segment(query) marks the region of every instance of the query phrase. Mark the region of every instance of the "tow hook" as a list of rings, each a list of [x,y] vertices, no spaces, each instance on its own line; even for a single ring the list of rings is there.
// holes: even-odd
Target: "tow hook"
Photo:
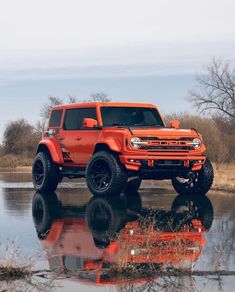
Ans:
[[[150,160],[148,160],[148,167],[154,167],[154,160],[152,159]]]
[[[184,163],[184,167],[187,167],[187,169],[190,165],[190,161],[189,160],[185,160]]]

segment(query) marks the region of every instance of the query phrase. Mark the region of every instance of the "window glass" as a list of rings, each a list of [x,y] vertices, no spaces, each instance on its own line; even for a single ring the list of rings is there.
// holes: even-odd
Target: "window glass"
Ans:
[[[124,126],[144,126],[163,127],[164,125],[162,120],[157,110],[153,108],[127,107],[102,107],[101,110],[102,119],[104,127],[105,126],[113,126],[117,125]]]
[[[72,109],[66,110],[64,125],[64,129],[67,130],[77,130],[82,129],[83,121],[84,118],[90,118],[97,119],[96,114],[96,109],[94,108],[80,108],[78,109]]]
[[[62,112],[62,110],[53,110],[51,114],[49,123],[49,127],[59,127],[61,122]]]

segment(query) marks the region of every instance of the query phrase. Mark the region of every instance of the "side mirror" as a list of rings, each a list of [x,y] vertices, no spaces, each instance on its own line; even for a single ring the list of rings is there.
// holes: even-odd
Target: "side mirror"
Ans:
[[[97,120],[90,118],[84,118],[83,121],[83,128],[93,128],[97,126]]]
[[[170,127],[172,128],[179,129],[180,128],[180,124],[179,120],[174,120],[170,121]]]

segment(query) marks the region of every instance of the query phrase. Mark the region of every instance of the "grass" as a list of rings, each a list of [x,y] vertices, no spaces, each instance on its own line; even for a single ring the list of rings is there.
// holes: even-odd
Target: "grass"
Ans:
[[[134,233],[143,232],[146,239],[146,244],[145,248],[149,249],[146,259],[145,264],[136,264],[130,261],[123,260],[130,252],[128,243],[124,235],[126,235],[121,233],[117,239],[119,242],[120,251],[117,255],[118,259],[116,263],[112,264],[110,268],[104,268],[107,273],[107,279],[113,280],[125,290],[122,291],[135,291],[127,289],[129,282],[132,287],[135,282],[144,288],[145,285],[150,286],[155,289],[148,289],[148,291],[156,291],[161,287],[165,291],[179,291],[196,291],[194,290],[188,290],[188,285],[186,290],[182,290],[183,280],[185,276],[190,277],[194,276],[211,277],[231,276],[235,276],[235,271],[229,271],[221,270],[220,264],[215,271],[197,271],[193,269],[193,265],[186,267],[178,265],[174,267],[167,264],[166,266],[159,264],[149,263],[147,258],[151,259],[151,249],[152,243],[149,239],[149,234],[154,232],[157,237],[160,231],[153,231],[151,225],[156,222],[151,218],[142,218],[141,222],[142,231],[134,229]],[[11,291],[17,292],[28,291],[38,291],[51,292],[56,290],[59,286],[59,281],[69,277],[63,274],[64,270],[59,269],[54,271],[42,270],[33,270],[33,257],[28,257],[22,254],[17,246],[15,241],[8,240],[5,245],[1,244],[0,248],[1,252],[0,257],[0,292]],[[179,251],[187,245],[186,241],[180,240],[174,243],[174,247],[178,247],[179,257],[179,261],[184,260],[185,254]],[[159,251],[164,255],[168,246],[167,242],[164,241]],[[169,249],[171,250],[173,246],[169,243]],[[221,257],[221,251],[219,251],[219,257]],[[137,291],[147,291],[142,289]],[[170,289],[173,286],[173,290]]]
[[[8,155],[1,156],[0,159],[0,168],[10,168],[25,167],[32,166],[33,160],[33,158],[29,158],[23,155],[19,155],[7,154]]]
[[[33,291],[53,291],[53,289],[58,286],[53,283],[56,279],[52,271],[44,270],[34,270],[34,260],[38,260],[37,256],[28,257],[22,253],[14,240],[7,240],[6,244],[0,244],[0,291]]]
[[[117,262],[112,265],[107,272],[108,278],[115,281],[120,289],[118,291],[195,291],[195,289],[189,289],[188,282],[184,287],[184,281],[185,277],[191,278],[195,276],[204,277],[208,279],[211,277],[215,280],[220,280],[220,277],[227,276],[235,276],[235,271],[231,271],[223,270],[221,264],[221,258],[224,251],[220,248],[216,250],[215,261],[215,270],[195,270],[195,264],[198,258],[201,254],[202,246],[191,244],[188,238],[187,239],[177,233],[174,241],[167,240],[160,242],[156,245],[157,240],[154,241],[150,239],[151,235],[157,237],[161,236],[161,231],[157,229],[152,230],[151,225],[157,223],[151,218],[142,218],[141,221],[144,220],[145,226],[141,225],[142,226],[141,230],[137,229],[132,224],[133,232],[137,237],[141,232],[146,240],[143,245],[138,245],[134,239],[136,248],[140,248],[141,252],[147,251],[144,262],[138,263],[130,259],[130,246],[131,242],[124,237],[125,233],[121,231],[117,239],[119,248],[117,255]],[[196,257],[189,258],[188,256],[193,247],[198,249],[197,254],[195,254],[196,249],[194,249],[193,254]],[[151,252],[154,247],[158,247],[156,254]],[[131,289],[127,289],[129,282]],[[191,234],[195,234],[193,230]],[[155,257],[157,259],[152,261]],[[133,285],[138,284],[138,286]]]
[[[32,273],[32,260],[30,257],[28,258],[22,255],[17,246],[15,241],[11,240],[8,240],[5,245],[1,244],[1,248],[0,269],[0,280],[15,280],[24,278],[30,276]]]
[[[231,191],[235,191],[235,163],[230,163],[232,164],[214,164],[213,163],[215,176],[214,181],[213,188],[214,190]]]
[[[194,265],[194,262],[201,253],[202,246],[198,246],[198,242],[190,241],[182,235],[181,231],[185,231],[188,230],[188,223],[184,226],[184,219],[180,219],[184,227],[182,227],[180,223],[177,229],[175,226],[174,221],[175,216],[173,214],[172,215],[156,219],[153,214],[146,217],[139,217],[138,222],[127,224],[125,228],[121,230],[118,236],[117,241],[119,247],[117,255],[117,261],[109,271],[112,278],[119,278],[126,277],[131,279],[140,278],[151,278],[157,275],[161,275],[162,272],[167,274],[170,271],[167,269],[169,264],[173,264],[174,268],[172,274],[177,275],[180,273],[188,273]],[[173,235],[169,240],[169,234],[164,232],[166,228]],[[189,253],[192,248],[194,248],[194,254],[189,257]],[[161,223],[165,223],[160,228],[156,227]],[[172,231],[176,229],[176,233]]]

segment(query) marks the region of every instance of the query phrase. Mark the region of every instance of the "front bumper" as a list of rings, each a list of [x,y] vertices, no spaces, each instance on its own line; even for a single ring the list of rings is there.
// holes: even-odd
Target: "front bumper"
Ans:
[[[119,157],[122,164],[124,164],[127,170],[132,171],[139,171],[149,173],[154,173],[158,172],[162,170],[169,171],[186,170],[196,171],[200,170],[206,159],[206,157],[202,155],[167,155],[169,156],[163,155],[120,155]]]

